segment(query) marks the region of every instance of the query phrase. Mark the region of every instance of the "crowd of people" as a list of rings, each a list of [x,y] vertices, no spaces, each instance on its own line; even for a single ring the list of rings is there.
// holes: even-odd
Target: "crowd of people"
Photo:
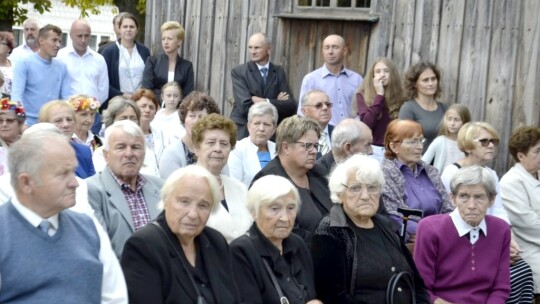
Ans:
[[[155,54],[137,40],[138,20],[130,13],[121,13],[112,20],[118,39],[95,51],[90,48],[91,27],[87,20],[74,20],[70,32],[70,43],[60,50],[62,31],[54,25],[41,26],[30,18],[23,23],[25,42],[16,48],[11,33],[0,33],[0,303],[414,303],[535,303],[540,291],[540,127],[520,126],[507,143],[515,164],[501,179],[489,166],[501,141],[496,129],[486,122],[474,121],[467,107],[459,103],[447,106],[442,100],[441,68],[422,60],[401,73],[389,58],[376,58],[363,77],[346,67],[347,42],[335,33],[322,39],[323,66],[304,76],[298,100],[293,97],[284,68],[270,61],[272,42],[264,33],[254,33],[248,40],[249,61],[231,70],[234,105],[228,118],[212,96],[197,90],[191,61],[178,55],[186,34],[181,24],[172,20],[161,25],[162,52]]]

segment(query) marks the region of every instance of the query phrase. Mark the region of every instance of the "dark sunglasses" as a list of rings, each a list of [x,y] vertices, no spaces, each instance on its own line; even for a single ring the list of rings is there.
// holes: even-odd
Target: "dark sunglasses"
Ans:
[[[307,106],[311,106],[319,110],[320,109],[322,109],[323,105],[325,105],[329,108],[332,108],[333,104],[334,103],[328,102],[324,102],[326,103],[319,102],[319,103],[312,105],[304,105]]]
[[[498,146],[499,142],[499,139],[494,139],[485,138],[481,139],[478,139],[474,141],[480,142],[481,146],[486,147],[488,147],[490,143],[493,143],[494,146]]]

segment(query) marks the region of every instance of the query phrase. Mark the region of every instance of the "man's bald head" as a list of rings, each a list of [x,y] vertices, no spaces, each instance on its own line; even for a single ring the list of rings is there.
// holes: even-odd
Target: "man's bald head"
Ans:
[[[90,40],[91,36],[91,28],[88,22],[82,19],[78,19],[73,22],[70,31],[70,35],[74,49],[79,56],[81,56],[85,54],[88,48],[88,44]]]

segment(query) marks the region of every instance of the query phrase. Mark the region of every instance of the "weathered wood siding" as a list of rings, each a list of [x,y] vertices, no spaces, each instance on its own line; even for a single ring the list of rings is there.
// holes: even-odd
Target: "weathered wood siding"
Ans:
[[[500,174],[509,167],[506,143],[512,131],[520,125],[540,125],[540,70],[539,63],[540,49],[540,2],[533,0],[372,0],[369,12],[379,18],[376,22],[345,20],[319,20],[279,18],[275,16],[294,12],[293,0],[147,0],[146,44],[155,52],[161,49],[159,27],[166,20],[177,20],[186,27],[186,38],[180,55],[193,62],[196,75],[196,88],[209,93],[220,103],[225,114],[230,112],[232,102],[231,69],[247,60],[247,39],[253,32],[266,32],[273,42],[272,61],[285,67],[292,89],[297,99],[302,78],[308,72],[321,65],[320,42],[325,33],[342,33],[353,51],[347,65],[363,74],[374,58],[381,56],[391,57],[402,71],[420,60],[432,60],[443,70],[444,102],[451,103],[459,102],[468,106],[475,120],[484,120],[494,125],[500,133],[502,141],[494,167]]]

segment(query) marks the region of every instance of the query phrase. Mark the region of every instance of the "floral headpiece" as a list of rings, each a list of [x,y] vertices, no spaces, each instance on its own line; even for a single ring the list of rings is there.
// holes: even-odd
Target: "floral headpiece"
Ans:
[[[99,101],[95,98],[94,97],[82,96],[77,96],[73,98],[70,98],[68,101],[69,104],[75,111],[76,112],[84,110],[92,110],[97,112],[99,109],[100,105]]]
[[[22,118],[26,116],[24,106],[19,102],[12,101],[8,98],[3,98],[1,99],[0,100],[0,110],[5,111],[9,110],[14,111],[17,116]]]

